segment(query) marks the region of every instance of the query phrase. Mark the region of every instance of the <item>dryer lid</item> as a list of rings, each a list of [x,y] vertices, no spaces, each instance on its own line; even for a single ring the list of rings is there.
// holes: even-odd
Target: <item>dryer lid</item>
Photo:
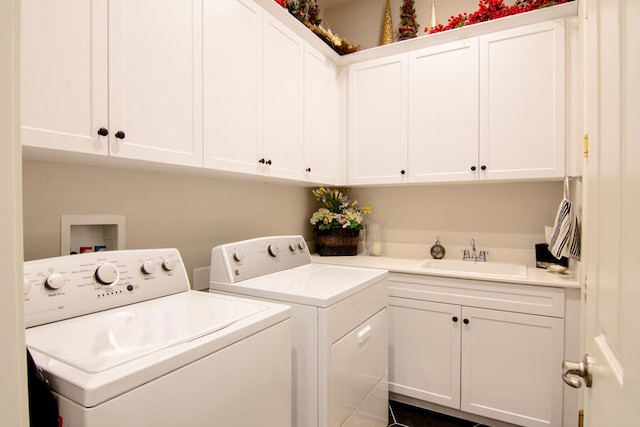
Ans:
[[[52,358],[70,365],[87,373],[98,373],[167,347],[196,339],[224,328],[244,318],[266,309],[266,305],[249,302],[229,301],[211,298],[209,294],[192,291],[66,320],[32,328],[26,331],[26,342],[28,346]]]

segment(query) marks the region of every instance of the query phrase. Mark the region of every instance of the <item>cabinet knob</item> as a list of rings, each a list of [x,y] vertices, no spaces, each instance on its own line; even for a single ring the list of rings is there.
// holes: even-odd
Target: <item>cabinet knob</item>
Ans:
[[[271,160],[267,160],[266,163],[267,165],[271,165],[272,163],[272,161]]]
[[[115,133],[115,137],[118,139],[125,139],[126,136],[124,132],[122,131],[118,131]]]
[[[458,322],[458,318],[457,316],[453,316],[452,319],[453,322]]]
[[[405,175],[406,171],[404,169],[400,171],[401,175]]]
[[[470,324],[469,323],[469,319],[463,319],[463,323],[466,325]]]
[[[310,168],[306,168],[305,171],[310,173],[311,172],[311,168],[309,167]]]
[[[475,166],[471,166],[470,169],[471,171],[475,171],[476,170],[476,166],[474,165]]]
[[[480,169],[484,171],[488,168],[487,167],[486,165],[482,165]]]
[[[262,158],[258,160],[258,163],[263,164],[265,164],[265,160],[266,159]]]
[[[107,136],[108,134],[108,129],[101,127],[97,132],[98,135],[103,136]]]

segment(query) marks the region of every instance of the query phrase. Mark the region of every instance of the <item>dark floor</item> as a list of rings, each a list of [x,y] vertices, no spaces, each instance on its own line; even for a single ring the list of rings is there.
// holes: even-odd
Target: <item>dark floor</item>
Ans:
[[[419,408],[395,401],[390,401],[389,427],[487,427],[477,423],[456,418]]]

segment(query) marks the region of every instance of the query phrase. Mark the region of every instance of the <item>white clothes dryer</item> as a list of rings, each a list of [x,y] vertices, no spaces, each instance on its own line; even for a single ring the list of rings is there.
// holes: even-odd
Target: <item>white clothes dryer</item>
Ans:
[[[378,427],[387,426],[388,410],[388,324],[387,315],[388,293],[388,272],[383,270],[335,266],[312,263],[307,245],[301,236],[276,236],[253,239],[217,246],[212,251],[210,274],[210,292],[238,295],[270,302],[286,303],[292,307],[293,333],[293,425],[300,427],[367,426]]]
[[[49,382],[58,403],[61,425],[65,427],[157,427],[230,425],[245,426],[289,426],[291,416],[291,331],[290,308],[285,305],[192,291],[179,252],[175,249],[155,249],[88,253],[24,262],[24,297],[27,346]]]

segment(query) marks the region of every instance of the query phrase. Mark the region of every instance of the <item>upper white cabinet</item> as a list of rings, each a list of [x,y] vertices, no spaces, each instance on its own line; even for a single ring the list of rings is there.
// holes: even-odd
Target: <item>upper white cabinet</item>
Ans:
[[[337,184],[341,166],[339,153],[343,152],[339,132],[339,87],[337,66],[316,50],[306,45],[304,61],[304,168],[307,181],[329,184]]]
[[[244,0],[206,0],[204,4],[203,38],[204,148],[204,166],[208,168],[247,173],[259,173],[258,157],[261,147],[262,137],[259,133],[259,125],[262,121],[262,64],[260,60],[262,52],[262,9],[252,1]],[[239,22],[243,23],[243,31],[237,31]],[[230,34],[234,34],[232,43],[227,41]]]
[[[555,178],[564,176],[565,151],[565,48],[564,25],[555,20],[480,36],[480,139],[479,164],[482,179]]]
[[[443,182],[483,180],[560,178],[564,176],[565,142],[565,42],[563,21],[553,20],[439,45],[403,54],[357,63],[350,66],[349,93],[349,183],[354,185],[407,182]]]
[[[140,0],[79,2],[24,0],[22,8],[22,121],[23,145],[85,153],[95,153],[127,158],[193,166],[202,166],[201,103],[201,23],[201,0],[182,2]]]
[[[108,140],[96,133],[101,127],[108,128],[108,60],[107,56],[108,24],[107,1],[22,0],[21,5],[21,92],[21,141],[23,146],[104,155],[108,155]]]
[[[350,65],[349,69],[348,146],[348,169],[349,183],[354,185],[363,184],[395,183],[406,182],[407,156],[407,56],[402,54]]]
[[[471,180],[475,178],[478,160],[478,38],[474,38],[423,49],[409,53],[408,136],[408,166],[409,180],[415,182]]]

